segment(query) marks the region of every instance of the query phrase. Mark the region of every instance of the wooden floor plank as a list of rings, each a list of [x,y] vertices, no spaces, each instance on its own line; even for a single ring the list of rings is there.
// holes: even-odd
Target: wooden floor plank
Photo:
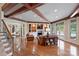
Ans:
[[[74,55],[79,56],[79,47],[76,46],[61,40],[58,40],[58,45],[56,46],[57,45],[53,45],[49,46],[51,45],[47,46],[41,46],[32,41],[28,41],[25,45],[24,43],[25,47],[23,47],[20,51],[16,51],[15,54],[15,55],[20,56],[76,56]]]

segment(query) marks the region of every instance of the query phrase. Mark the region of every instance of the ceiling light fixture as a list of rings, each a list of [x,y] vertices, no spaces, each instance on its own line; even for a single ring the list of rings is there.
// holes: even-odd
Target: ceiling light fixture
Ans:
[[[59,9],[55,9],[54,12],[57,12],[58,10]]]

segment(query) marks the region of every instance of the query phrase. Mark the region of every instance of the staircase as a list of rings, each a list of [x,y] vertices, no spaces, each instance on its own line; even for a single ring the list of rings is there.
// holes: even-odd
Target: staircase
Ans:
[[[5,32],[0,32],[0,56],[12,56],[13,52],[12,54],[12,46],[10,42],[7,37],[7,33]]]

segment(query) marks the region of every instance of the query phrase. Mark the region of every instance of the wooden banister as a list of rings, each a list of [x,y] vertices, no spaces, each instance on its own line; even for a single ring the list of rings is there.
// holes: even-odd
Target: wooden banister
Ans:
[[[5,22],[4,21],[3,19],[2,21],[4,26],[7,32],[10,39],[12,39],[12,36]]]
[[[9,38],[9,40],[12,45],[12,50],[13,54],[11,55],[14,55],[14,40],[6,24],[4,21],[5,20],[3,20],[2,19],[3,25],[5,28]]]

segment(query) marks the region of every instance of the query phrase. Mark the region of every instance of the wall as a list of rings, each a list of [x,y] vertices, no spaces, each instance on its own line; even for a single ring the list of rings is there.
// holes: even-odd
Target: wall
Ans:
[[[8,26],[8,28],[11,31],[11,28],[9,27],[9,25],[14,25],[17,26],[15,31],[19,30],[21,32],[21,30],[22,30],[22,35],[24,35],[24,38],[29,31],[29,29],[28,29],[28,24],[25,22],[18,21],[13,19],[9,19],[9,18],[4,18],[4,20],[7,26]],[[23,23],[25,27],[24,27],[24,30],[23,30]],[[23,31],[24,31],[24,34],[23,34]],[[21,29],[22,28],[22,29]]]
[[[73,18],[66,20],[60,21],[52,24],[51,26],[53,27],[51,32],[55,33],[56,35],[56,24],[62,22],[64,22],[64,38],[61,40],[64,40],[75,44],[79,45],[79,17],[75,17],[77,18]],[[70,22],[72,19],[76,19],[77,23],[77,36],[76,40],[71,39],[70,36],[70,30],[69,32],[70,28]],[[59,38],[60,38],[60,37],[59,36]]]

